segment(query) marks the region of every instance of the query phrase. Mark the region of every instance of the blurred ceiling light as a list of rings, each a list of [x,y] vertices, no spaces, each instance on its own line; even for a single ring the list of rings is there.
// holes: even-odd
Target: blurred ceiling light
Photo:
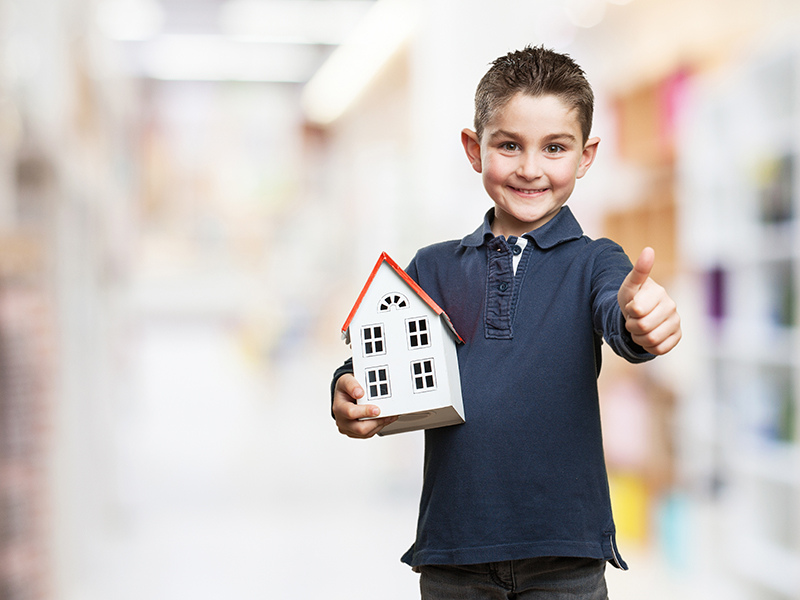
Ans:
[[[316,44],[341,44],[372,6],[374,2],[366,0],[229,0],[220,8],[220,27],[223,33],[232,36],[282,42]]]
[[[96,21],[102,33],[112,39],[122,41],[138,41],[152,38],[161,30],[165,19],[164,9],[157,0],[102,0],[97,7]]]
[[[416,24],[416,2],[409,0],[378,0],[355,29],[351,37],[338,47],[305,87],[302,99],[303,107],[308,120],[319,125],[329,125],[343,114],[385,64],[410,37]]]
[[[248,43],[217,35],[176,35],[162,35],[147,43],[138,55],[139,64],[135,68],[145,77],[163,80],[281,82],[299,83],[307,81],[313,74],[320,61],[320,53],[318,47],[305,45]]]
[[[564,9],[568,18],[573,24],[583,28],[590,28],[599,24],[605,16],[606,0],[564,0]]]

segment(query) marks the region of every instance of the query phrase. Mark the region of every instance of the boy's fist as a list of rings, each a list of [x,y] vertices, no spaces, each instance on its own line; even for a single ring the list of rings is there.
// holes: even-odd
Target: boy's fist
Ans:
[[[387,425],[397,420],[397,416],[377,419],[359,420],[368,417],[377,417],[380,413],[380,409],[376,406],[370,404],[358,405],[356,400],[363,396],[364,392],[353,375],[344,373],[337,381],[334,391],[332,410],[338,429],[342,434],[355,438],[370,438],[380,431]]]
[[[648,247],[644,249],[636,262],[632,271],[628,274],[618,292],[618,302],[626,321],[626,329],[631,333],[633,341],[652,354],[661,355],[670,351],[681,339],[680,317],[677,312],[675,303],[663,288],[649,277],[654,263],[655,256],[653,249]]]

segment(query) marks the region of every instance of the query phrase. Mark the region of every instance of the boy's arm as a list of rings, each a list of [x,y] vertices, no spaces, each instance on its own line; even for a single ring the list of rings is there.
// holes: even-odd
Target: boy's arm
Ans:
[[[618,303],[625,319],[625,326],[634,342],[653,355],[663,355],[675,347],[682,337],[680,322],[675,301],[667,294],[665,289],[649,277],[656,257],[652,248],[645,248],[637,260],[633,268],[622,283],[617,296]]]
[[[377,417],[380,413],[380,408],[374,405],[358,405],[356,400],[364,396],[364,392],[360,385],[352,374],[352,360],[350,359],[335,371],[331,387],[332,409],[332,415],[335,420],[340,433],[353,438],[370,438],[379,432],[387,425],[395,421],[398,417],[389,417],[381,419],[359,420],[366,417]]]

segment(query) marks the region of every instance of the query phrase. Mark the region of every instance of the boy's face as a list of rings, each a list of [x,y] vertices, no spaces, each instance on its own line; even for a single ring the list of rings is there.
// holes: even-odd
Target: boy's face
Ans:
[[[495,204],[495,217],[492,227],[494,235],[521,235],[542,226],[555,216],[572,193],[576,180],[585,174],[595,158],[599,138],[591,138],[584,146],[576,111],[554,95],[534,96],[518,93],[486,124],[481,140],[474,131],[466,129],[462,132],[462,141],[473,168],[482,175],[484,187]]]

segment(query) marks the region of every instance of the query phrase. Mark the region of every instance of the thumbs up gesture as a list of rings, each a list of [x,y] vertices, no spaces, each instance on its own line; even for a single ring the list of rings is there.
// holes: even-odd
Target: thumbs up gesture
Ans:
[[[618,302],[626,321],[626,329],[631,333],[633,341],[652,354],[659,355],[667,354],[681,340],[680,318],[676,309],[676,304],[663,288],[649,277],[656,257],[653,249],[648,247],[644,249],[636,262],[632,271],[627,275],[618,292]]]

